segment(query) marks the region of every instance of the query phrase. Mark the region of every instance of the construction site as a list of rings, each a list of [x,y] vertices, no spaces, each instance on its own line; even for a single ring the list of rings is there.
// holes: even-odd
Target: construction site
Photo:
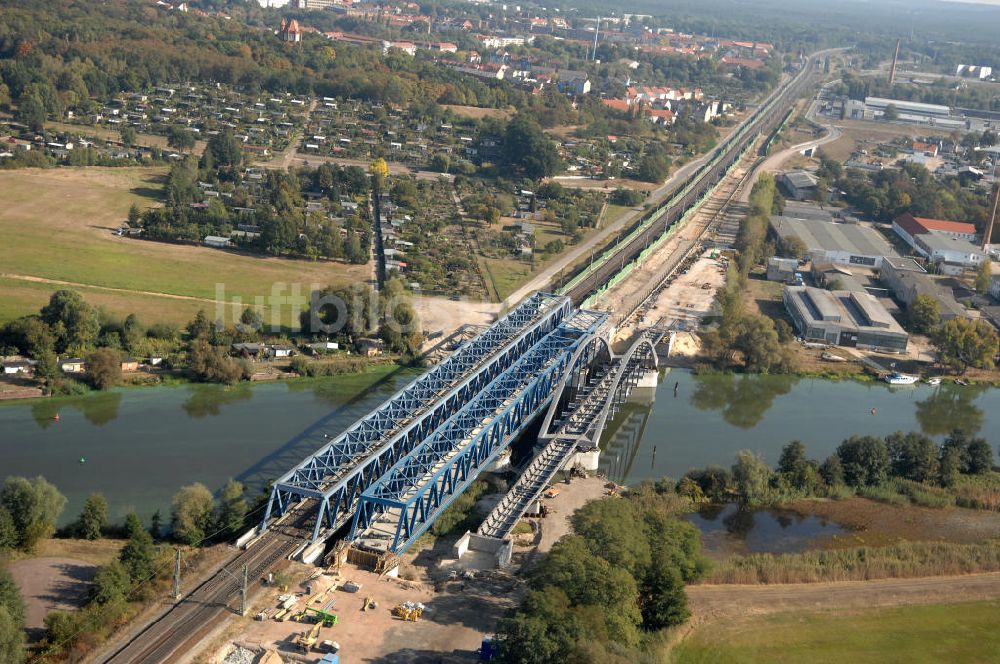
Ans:
[[[443,540],[407,553],[399,561],[399,575],[380,574],[346,561],[344,554],[330,553],[323,566],[291,562],[284,569],[261,580],[250,597],[246,616],[223,623],[194,650],[204,654],[179,661],[219,664],[275,664],[294,662],[322,662],[326,664],[360,661],[392,663],[465,662],[491,657],[492,634],[498,620],[521,599],[523,584],[516,573],[570,530],[569,516],[587,501],[615,492],[597,477],[577,477],[552,484],[543,497],[544,508],[523,520],[531,526],[516,534],[512,565],[504,570],[495,570],[491,560],[475,555],[456,558],[453,542]],[[487,511],[498,495],[490,494],[481,499],[480,509]]]

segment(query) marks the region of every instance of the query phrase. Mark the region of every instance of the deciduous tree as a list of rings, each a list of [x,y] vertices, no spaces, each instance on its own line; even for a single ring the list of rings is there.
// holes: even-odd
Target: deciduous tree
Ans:
[[[918,294],[914,300],[909,306],[906,313],[907,319],[912,330],[920,334],[929,334],[940,322],[940,307],[938,302],[933,298],[925,294]]]
[[[737,460],[732,469],[733,477],[740,503],[749,506],[760,505],[765,497],[771,475],[771,470],[761,457],[749,450],[742,450],[737,453]]]
[[[18,547],[31,552],[39,539],[50,536],[54,530],[56,522],[66,503],[66,498],[50,483],[40,476],[30,480],[23,477],[8,477],[0,491],[0,502],[7,510],[13,519],[18,537]]]
[[[24,661],[25,652],[24,647],[24,636],[25,606],[17,586],[13,578],[7,570],[0,566],[0,662],[19,664]]]
[[[212,523],[213,505],[212,493],[202,483],[195,483],[181,488],[173,498],[172,505],[172,531],[175,538],[190,545],[195,545],[201,542],[209,532]]]
[[[247,510],[247,504],[244,496],[245,492],[243,484],[231,478],[224,487],[219,497],[216,518],[216,528],[224,530],[227,535],[235,534],[242,527]]]
[[[85,364],[87,379],[94,388],[100,390],[107,390],[120,382],[122,374],[121,365],[121,354],[113,348],[99,348],[85,357]]]
[[[96,492],[90,495],[85,502],[78,521],[78,532],[83,539],[95,540],[100,538],[108,520],[108,502],[102,493]]]
[[[143,582],[153,577],[156,551],[152,538],[139,521],[137,527],[130,527],[129,540],[119,553],[119,560],[127,572],[133,583]]]
[[[837,449],[837,453],[843,466],[844,477],[847,484],[854,487],[873,486],[883,483],[888,477],[889,465],[889,454],[885,441],[881,438],[873,436],[853,436],[843,442]]]
[[[939,326],[931,336],[932,342],[939,354],[940,361],[963,373],[970,367],[989,369],[993,367],[995,357],[1000,347],[1000,341],[995,330],[987,321],[979,319],[975,320],[959,317],[948,321]]]

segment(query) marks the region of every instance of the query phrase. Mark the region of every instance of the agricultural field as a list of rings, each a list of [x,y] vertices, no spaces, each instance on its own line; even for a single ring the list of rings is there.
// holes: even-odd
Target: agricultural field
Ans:
[[[0,226],[5,238],[1,276],[4,296],[0,309],[0,322],[36,311],[52,291],[62,287],[78,288],[88,300],[120,315],[134,310],[148,320],[187,321],[199,307],[211,312],[215,304],[217,283],[224,285],[227,298],[240,295],[245,303],[253,302],[253,295],[269,296],[275,283],[300,284],[306,297],[311,284],[334,284],[369,279],[371,267],[251,256],[204,247],[145,241],[114,236],[112,231],[123,223],[133,202],[142,208],[158,205],[165,168],[134,168],[113,169],[93,168],[27,169],[0,172]]]
[[[779,664],[785,662],[880,664],[904,663],[911,664],[944,662],[965,663],[994,661],[1000,649],[1000,633],[995,629],[1000,616],[1000,601],[943,604],[862,610],[850,613],[806,612],[799,611],[721,623],[714,622],[694,631],[675,651],[673,661],[677,664]]]

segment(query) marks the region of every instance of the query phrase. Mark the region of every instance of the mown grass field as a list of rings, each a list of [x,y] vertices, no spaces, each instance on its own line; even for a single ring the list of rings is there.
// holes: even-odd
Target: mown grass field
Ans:
[[[0,274],[3,296],[0,300],[0,322],[35,311],[53,290],[65,287],[78,288],[88,300],[118,314],[136,310],[148,322],[159,320],[187,321],[199,307],[212,312],[216,298],[216,284],[224,284],[227,300],[235,295],[252,304],[254,296],[269,296],[275,283],[299,284],[306,298],[311,284],[323,285],[368,279],[371,267],[243,255],[197,246],[177,245],[116,237],[111,232],[125,220],[132,202],[143,208],[158,205],[165,168],[96,168],[0,170],[0,230],[4,238]],[[69,282],[70,286],[28,280],[24,278]],[[284,318],[291,319],[290,306]]]
[[[953,604],[940,604],[869,610],[844,614],[822,613],[786,613],[748,619],[729,624],[712,623],[696,630],[674,650],[673,663],[680,664],[772,664],[790,663],[913,664],[948,662],[952,664],[994,662],[1000,657],[1000,601]]]

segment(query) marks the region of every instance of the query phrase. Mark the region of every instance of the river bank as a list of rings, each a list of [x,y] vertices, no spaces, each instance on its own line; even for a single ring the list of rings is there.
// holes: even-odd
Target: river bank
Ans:
[[[688,370],[670,369],[662,372],[655,393],[637,394],[617,413],[602,436],[600,470],[611,480],[625,485],[668,477],[678,479],[689,470],[714,464],[730,466],[738,449],[751,449],[773,465],[778,460],[782,447],[795,438],[804,441],[812,458],[825,459],[844,440],[854,435],[885,436],[896,431],[918,431],[939,440],[959,426],[972,435],[1000,430],[1000,390],[984,385],[959,386],[954,384],[897,386],[875,381],[831,380],[783,375],[695,374]]]
[[[59,525],[72,522],[90,491],[103,491],[108,499],[112,521],[118,521],[134,509],[147,521],[157,509],[168,515],[171,497],[181,486],[198,481],[216,491],[231,477],[246,484],[251,497],[321,444],[315,440],[316,431],[329,431],[332,436],[371,410],[417,373],[391,364],[359,374],[233,385],[182,384],[140,388],[120,388],[78,396],[53,397],[0,403],[0,449],[5,475],[46,476],[69,500]]]

